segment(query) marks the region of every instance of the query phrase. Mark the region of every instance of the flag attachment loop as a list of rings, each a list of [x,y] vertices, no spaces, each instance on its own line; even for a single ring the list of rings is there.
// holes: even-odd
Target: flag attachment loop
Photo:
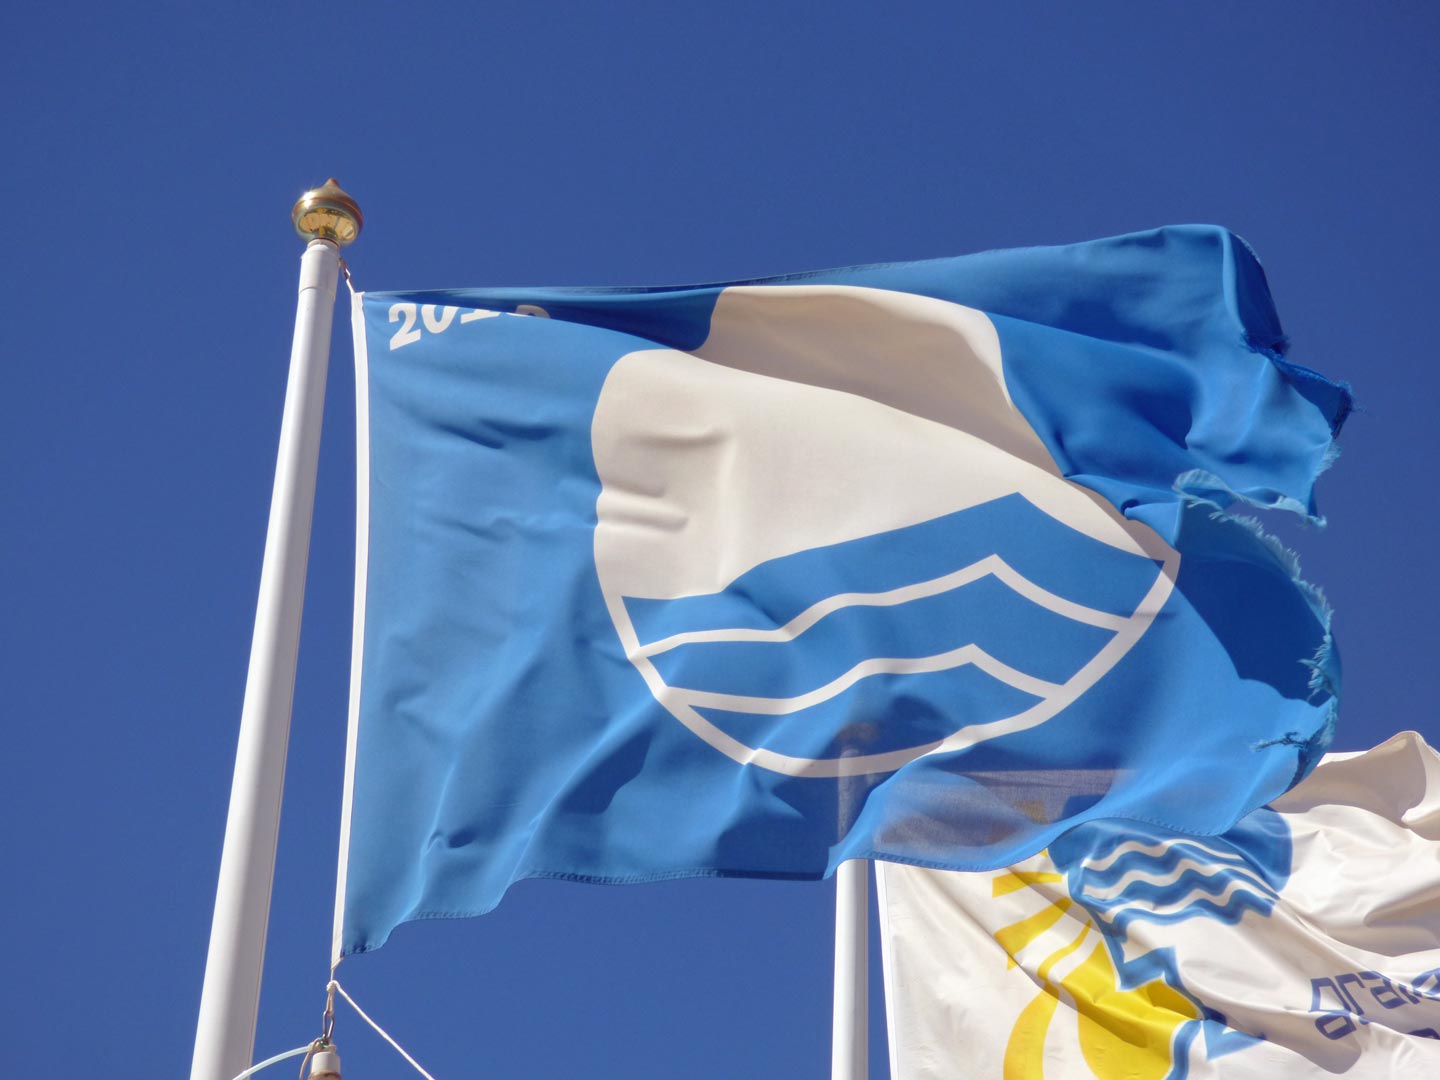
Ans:
[[[334,988],[338,985],[332,980],[327,986],[326,1004],[322,1017],[322,1034],[319,1041],[327,1043],[331,1043],[334,1024]]]

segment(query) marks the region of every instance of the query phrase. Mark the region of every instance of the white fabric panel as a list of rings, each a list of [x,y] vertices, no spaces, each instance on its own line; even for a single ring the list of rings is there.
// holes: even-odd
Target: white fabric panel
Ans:
[[[1277,856],[1237,859],[1235,848],[1216,837],[1128,843],[1080,866],[1058,867],[1047,852],[1009,870],[965,875],[889,864],[876,864],[894,1080],[993,1078],[997,1080],[1156,1080],[1180,1076],[1242,1080],[1333,1075],[1360,1078],[1440,1076],[1440,757],[1415,733],[1403,733],[1365,754],[1328,756],[1306,781],[1271,806],[1289,832],[1288,876],[1280,872],[1278,895],[1263,867]],[[1129,858],[1149,865],[1108,875],[1101,886],[1071,885]],[[1248,909],[1228,920],[1217,913],[1241,897]],[[1134,889],[1141,895],[1114,908],[1104,904]]]

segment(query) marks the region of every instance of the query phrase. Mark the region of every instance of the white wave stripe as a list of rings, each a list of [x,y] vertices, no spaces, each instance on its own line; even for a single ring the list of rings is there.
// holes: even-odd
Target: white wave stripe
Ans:
[[[1032,603],[1070,620],[1117,632],[1127,625],[1129,617],[1110,614],[1065,599],[1032,582],[1010,566],[997,554],[992,554],[963,568],[939,577],[885,591],[840,593],[817,602],[779,628],[767,629],[720,629],[679,633],[642,646],[631,658],[653,656],[687,644],[722,642],[789,642],[795,639],[831,613],[849,607],[889,607],[950,592],[991,575]]]
[[[1085,869],[1095,872],[1103,872],[1124,856],[1132,854],[1159,856],[1171,848],[1181,846],[1197,850],[1203,854],[1233,865],[1246,865],[1242,857],[1232,851],[1225,851],[1211,847],[1196,838],[1182,838],[1162,840],[1151,843],[1135,840],[1123,842],[1101,859],[1085,861]]]
[[[1050,697],[1062,690],[1062,686],[1027,675],[995,659],[978,646],[972,644],[932,656],[916,658],[872,658],[858,663],[836,679],[806,694],[787,698],[756,697],[690,690],[665,686],[666,703],[735,712],[745,712],[768,715],[783,715],[823,703],[841,693],[863,678],[884,674],[915,674],[936,672],[971,664],[996,679],[1036,697]]]
[[[1214,865],[1184,858],[1168,871],[1160,871],[1149,868],[1138,868],[1127,873],[1115,884],[1103,888],[1085,889],[1085,896],[1090,899],[1104,901],[1117,898],[1133,885],[1140,883],[1162,885],[1177,882],[1186,872],[1197,871],[1201,877],[1209,879],[1222,875],[1232,876],[1237,880],[1249,881],[1269,895],[1277,895],[1271,887],[1251,871],[1241,869],[1231,864]]]
[[[640,646],[621,594],[606,593],[605,602],[624,648],[654,696],[690,730],[740,764],[752,764],[791,776],[834,777],[889,771],[930,754],[958,751],[999,735],[1030,729],[1050,719],[1093,685],[1133,646],[1167,602],[1177,576],[1180,559],[1178,552],[1163,548],[1158,538],[1151,554],[1163,563],[1160,573],[1122,630],[1058,691],[1015,715],[987,723],[967,725],[945,737],[903,749],[850,757],[811,759],[784,754],[761,747],[748,747],[704,717],[682,694],[668,685],[648,657],[639,655]],[[994,675],[1004,666],[987,656],[980,668]]]

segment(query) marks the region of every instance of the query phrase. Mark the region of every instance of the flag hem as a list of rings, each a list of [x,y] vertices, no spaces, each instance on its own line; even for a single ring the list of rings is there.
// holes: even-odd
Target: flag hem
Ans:
[[[897,1080],[903,1076],[900,1063],[899,1040],[896,1035],[895,1024],[890,1011],[890,1003],[896,999],[893,978],[896,961],[892,944],[893,936],[890,925],[890,909],[887,898],[886,865],[884,861],[874,861],[873,865],[875,874],[877,917],[880,935],[882,988],[886,1021],[889,1074]]]
[[[351,674],[348,705],[346,747],[343,785],[331,958],[332,972],[344,956],[344,917],[358,733],[368,565],[369,487],[369,402],[368,359],[363,306],[364,292],[354,292],[351,304],[351,323],[354,357],[356,424],[356,525]]]

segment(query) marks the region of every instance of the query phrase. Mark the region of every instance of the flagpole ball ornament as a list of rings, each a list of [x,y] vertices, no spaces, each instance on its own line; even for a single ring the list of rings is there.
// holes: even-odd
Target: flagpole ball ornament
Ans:
[[[363,225],[363,216],[356,201],[340,187],[335,179],[331,178],[322,186],[308,191],[296,202],[292,210],[292,220],[298,234],[308,240],[324,240],[344,248],[358,237]]]

